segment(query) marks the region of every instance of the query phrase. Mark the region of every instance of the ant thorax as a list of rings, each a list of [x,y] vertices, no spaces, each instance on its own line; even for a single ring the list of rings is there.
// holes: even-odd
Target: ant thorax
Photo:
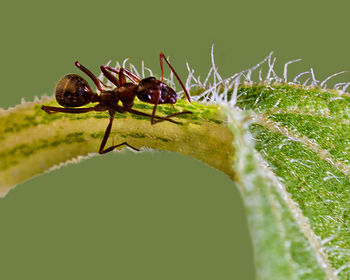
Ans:
[[[124,83],[126,84],[122,84],[119,88],[117,88],[114,90],[115,96],[123,105],[125,107],[130,108],[133,106],[135,95],[136,95],[137,85],[136,85],[132,83]]]

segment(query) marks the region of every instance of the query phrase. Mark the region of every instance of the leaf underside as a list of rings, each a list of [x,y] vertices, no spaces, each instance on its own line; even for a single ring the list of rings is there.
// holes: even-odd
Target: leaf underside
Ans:
[[[260,218],[262,221],[252,218],[252,224],[257,223],[255,227],[264,226],[261,230],[270,232],[265,244],[268,248],[274,244],[282,251],[278,254],[286,263],[280,262],[281,268],[281,279],[343,279],[350,279],[350,233],[349,229],[350,179],[350,98],[348,94],[314,88],[307,89],[286,85],[259,85],[239,88],[237,104],[241,109],[250,111],[251,122],[249,128],[255,143],[255,149],[266,165],[259,167],[259,157],[255,157],[254,164],[252,149],[245,153],[237,153],[238,159],[235,166],[243,172],[234,171],[243,177],[239,181],[246,203],[257,203],[263,213]],[[249,182],[251,174],[255,177],[254,190],[249,189]],[[270,237],[282,243],[277,246],[276,241],[271,242]],[[267,249],[255,252],[269,254]],[[244,121],[235,126],[243,128]],[[251,211],[252,206],[247,206],[247,212]],[[259,259],[266,260],[270,259],[266,256]],[[267,269],[261,267],[261,274]],[[260,172],[251,171],[256,167]],[[270,279],[262,275],[261,279]],[[274,223],[267,220],[274,218]],[[248,149],[250,144],[245,142]],[[259,178],[266,176],[265,180]],[[260,212],[254,211],[253,215]]]

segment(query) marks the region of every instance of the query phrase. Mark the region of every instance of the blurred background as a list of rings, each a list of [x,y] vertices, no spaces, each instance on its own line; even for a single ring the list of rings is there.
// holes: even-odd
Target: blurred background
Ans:
[[[255,279],[252,248],[240,194],[227,176],[198,161],[174,153],[160,152],[135,154],[129,150],[93,158],[35,178],[11,191],[6,198],[0,200],[0,237],[2,241],[0,252],[0,278],[5,279],[110,279]],[[299,58],[304,60],[289,66],[288,77],[313,68],[317,79],[322,80],[333,73],[350,69],[349,54],[348,18],[349,4],[346,0],[324,4],[319,1],[218,1],[210,2],[186,1],[102,1],[95,2],[62,0],[58,2],[38,1],[7,2],[1,5],[0,18],[1,37],[0,68],[1,87],[0,106],[5,109],[20,103],[22,98],[28,101],[44,94],[52,95],[58,78],[68,73],[80,73],[74,66],[76,59],[97,74],[101,64],[127,58],[138,67],[143,59],[146,65],[159,74],[159,51],[166,54],[181,77],[187,77],[186,60],[195,71],[195,75],[204,77],[210,67],[210,48],[215,43],[215,60],[221,75],[227,77],[260,61],[272,50],[277,57],[276,72],[281,75],[284,63]],[[350,73],[337,77],[333,82],[350,81]]]

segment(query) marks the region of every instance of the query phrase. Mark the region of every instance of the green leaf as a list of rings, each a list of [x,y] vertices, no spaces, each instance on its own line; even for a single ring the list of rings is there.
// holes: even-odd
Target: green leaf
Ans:
[[[258,279],[350,279],[350,240],[349,221],[350,187],[350,95],[342,90],[324,90],[325,81],[319,83],[315,80],[313,71],[308,72],[311,76],[310,84],[299,85],[298,76],[291,83],[287,83],[287,62],[282,80],[274,72],[271,54],[256,66],[223,80],[218,73],[212,56],[213,65],[209,73],[213,75],[212,82],[208,78],[202,83],[199,78],[195,78],[190,68],[187,84],[195,101],[191,104],[180,99],[175,108],[164,105],[158,107],[157,115],[165,115],[184,110],[191,110],[194,115],[183,115],[176,119],[180,124],[164,122],[152,126],[148,118],[125,114],[117,114],[111,136],[115,143],[126,141],[134,147],[174,151],[199,159],[226,173],[240,190],[246,209],[247,217],[254,248]],[[49,105],[56,104],[51,97],[37,101],[20,105],[12,109],[0,111],[0,192],[4,195],[14,186],[37,175],[61,166],[68,162],[77,162],[80,158],[95,155],[108,122],[108,113],[92,112],[80,115],[60,114],[47,115],[40,108],[42,104]],[[256,85],[251,79],[252,73],[267,62],[269,67],[266,78]],[[153,107],[145,103],[135,102],[135,108],[150,113]]]
[[[290,276],[283,276],[284,279],[323,279],[349,278],[350,244],[349,222],[350,184],[349,176],[350,142],[350,96],[344,93],[319,89],[306,89],[285,85],[267,86],[241,87],[238,94],[238,105],[252,110],[249,115],[252,119],[249,129],[255,140],[255,149],[259,152],[259,156],[254,156],[252,147],[248,152],[239,152],[236,162],[241,171],[237,174],[244,174],[244,170],[248,170],[239,182],[244,197],[257,203],[254,207],[259,207],[264,216],[251,221],[251,228],[269,227],[262,232],[271,231],[266,238],[258,239],[254,233],[251,238],[257,243],[275,244],[278,239],[285,246],[278,246],[282,251],[273,255],[286,261],[285,266],[280,269],[288,275],[287,264],[289,264]],[[249,147],[249,141],[242,143],[234,143],[239,147]],[[267,217],[276,219],[274,223],[266,221]],[[266,263],[261,266],[262,274],[266,267]],[[245,127],[242,122],[235,127]],[[252,206],[247,206],[248,214],[251,210]],[[259,258],[268,261],[267,256]],[[259,173],[250,165],[254,164]],[[240,131],[235,128],[235,136]],[[259,162],[263,162],[263,166],[258,167]],[[273,243],[267,239],[273,237]],[[253,184],[251,179],[259,183]],[[253,211],[253,216],[259,211]],[[321,270],[325,274],[322,278]],[[251,180],[246,182],[247,177]],[[263,176],[267,177],[264,181]]]

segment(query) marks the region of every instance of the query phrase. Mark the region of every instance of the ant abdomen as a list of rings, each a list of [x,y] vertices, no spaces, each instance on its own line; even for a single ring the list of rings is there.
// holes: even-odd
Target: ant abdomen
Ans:
[[[83,106],[91,102],[92,95],[93,93],[88,83],[85,79],[78,75],[74,74],[70,74],[63,77],[57,84],[55,92],[56,99],[59,104],[64,107],[78,107]]]

